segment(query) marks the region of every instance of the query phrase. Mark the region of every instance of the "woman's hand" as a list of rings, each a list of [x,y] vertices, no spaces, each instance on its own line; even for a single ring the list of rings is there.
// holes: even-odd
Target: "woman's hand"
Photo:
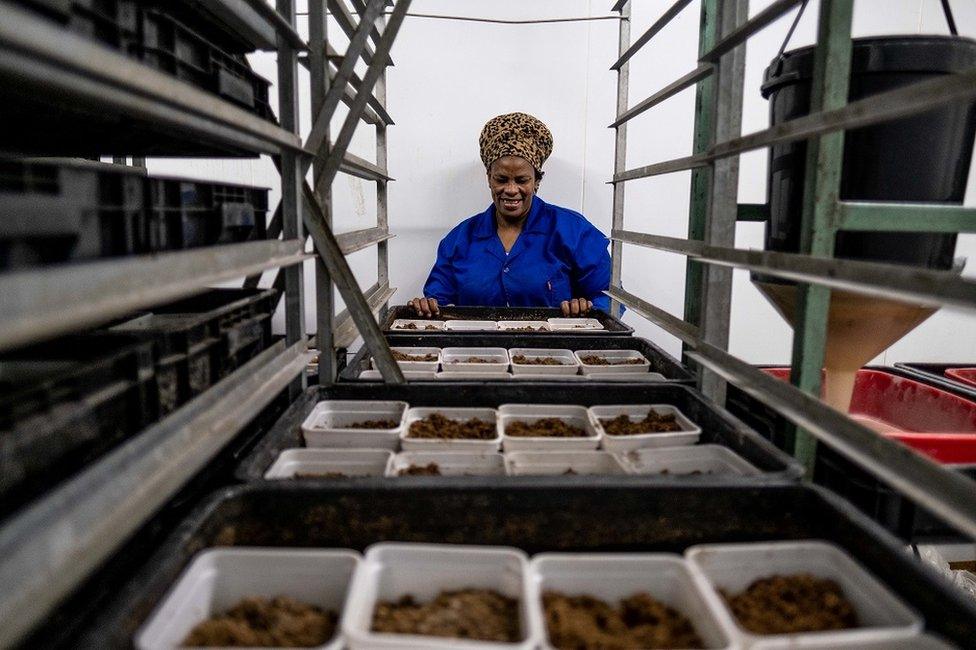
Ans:
[[[566,301],[562,301],[561,306],[562,312],[564,316],[577,316],[589,312],[593,306],[592,302],[584,298],[577,298]]]
[[[409,303],[418,314],[427,317],[439,315],[439,307],[436,299],[432,298],[414,298]]]

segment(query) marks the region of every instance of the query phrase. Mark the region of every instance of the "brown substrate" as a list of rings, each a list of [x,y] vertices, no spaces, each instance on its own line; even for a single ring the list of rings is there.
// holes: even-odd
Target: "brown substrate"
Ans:
[[[211,618],[196,625],[183,642],[183,646],[228,647],[310,647],[322,645],[334,636],[338,616],[334,611],[325,611],[318,607],[306,604],[285,596],[278,596],[270,600],[256,597],[245,598],[225,613]]]
[[[441,592],[432,602],[419,603],[409,594],[394,602],[379,601],[373,613],[372,631],[381,633],[410,634],[512,643],[521,640],[517,599],[509,598],[491,590],[477,589]]]
[[[438,361],[438,356],[432,353],[412,355],[394,350],[391,350],[394,360],[399,361],[428,362]]]
[[[720,593],[741,626],[752,633],[764,635],[851,629],[858,626],[858,619],[852,604],[848,601],[839,585],[833,580],[820,578],[806,573],[791,575],[776,575],[755,580],[744,592],[732,595],[721,589]]]
[[[573,426],[558,418],[543,418],[533,423],[517,421],[508,423],[505,428],[505,434],[514,437],[557,437],[561,438],[572,437],[587,437],[587,432],[583,427]]]
[[[527,326],[511,328],[505,328],[506,331],[525,332],[542,332],[546,331],[546,328],[541,326],[537,327]]]
[[[645,360],[641,358],[611,359],[596,355],[585,355],[580,357],[580,360],[587,365],[613,366],[634,365],[641,365],[645,363]]]
[[[346,429],[394,429],[400,426],[398,422],[390,420],[368,420],[366,421],[356,422],[340,427]]]
[[[466,359],[456,359],[451,361],[452,364],[466,363],[491,364],[498,364],[503,363],[502,361],[489,358],[479,357],[470,357]]]
[[[702,648],[703,644],[688,618],[644,593],[633,594],[613,607],[604,601],[588,596],[567,596],[558,592],[548,591],[543,594],[547,633],[551,644],[557,648],[572,650],[584,649],[617,650],[670,648]]]
[[[425,475],[430,476],[441,476],[440,466],[433,461],[425,466],[414,465],[412,464],[406,468],[402,469],[398,471],[398,476],[409,476],[413,475],[417,476],[421,476]]]
[[[349,478],[349,476],[341,472],[327,472],[323,473],[307,472],[299,472],[293,476],[297,479],[340,479]]]
[[[554,366],[569,365],[556,358],[550,357],[529,357],[525,355],[516,355],[512,357],[513,363],[521,365],[533,365]]]
[[[415,330],[422,329],[415,323],[409,323],[395,328],[398,329]],[[427,331],[434,330],[438,330],[439,328],[433,325],[427,325],[422,328]]]
[[[619,436],[636,435],[640,434],[681,431],[681,426],[677,423],[675,414],[659,414],[652,409],[642,420],[632,420],[626,415],[621,415],[614,418],[601,420],[601,424],[608,435]]]
[[[407,438],[471,439],[490,440],[497,437],[496,427],[494,423],[475,418],[464,421],[450,419],[439,413],[434,413],[427,417],[414,422],[410,425]]]

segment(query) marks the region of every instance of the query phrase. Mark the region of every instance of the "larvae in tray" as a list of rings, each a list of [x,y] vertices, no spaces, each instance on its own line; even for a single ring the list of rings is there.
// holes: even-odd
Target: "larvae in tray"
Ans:
[[[438,361],[438,356],[432,353],[420,354],[411,354],[400,352],[396,350],[392,350],[392,356],[397,361],[428,362]]]
[[[399,426],[398,422],[391,420],[363,420],[365,421],[354,422],[343,426],[342,428],[351,429],[395,429]]]
[[[556,437],[560,438],[577,437],[585,437],[589,435],[583,427],[571,425],[561,418],[547,417],[531,422],[515,421],[508,423],[505,429],[505,434],[514,437]]]
[[[859,625],[856,611],[837,582],[805,573],[788,575],[774,575],[754,580],[742,593],[732,594],[720,589],[721,595],[739,624],[751,633],[765,635],[852,629]]]
[[[415,438],[466,439],[490,440],[496,437],[497,433],[495,424],[478,418],[472,418],[462,421],[450,419],[439,413],[434,413],[424,418],[413,422],[409,428],[408,437]]]
[[[434,462],[431,462],[426,465],[418,465],[412,464],[398,471],[398,476],[441,476],[442,473],[438,464]]]
[[[434,600],[424,603],[418,602],[410,593],[395,601],[380,601],[373,612],[372,631],[381,633],[408,634],[510,643],[519,641],[522,637],[519,621],[519,600],[505,596],[493,590],[481,589],[466,589],[454,591],[442,591]]]
[[[512,357],[512,362],[521,365],[540,365],[553,366],[570,365],[554,357],[536,356],[532,356],[521,354],[517,354]]]
[[[583,355],[579,358],[584,364],[591,365],[613,366],[636,365],[641,365],[647,362],[645,359],[637,357],[629,358],[613,359],[596,355]]]
[[[208,647],[312,647],[322,645],[331,639],[335,634],[338,617],[336,611],[327,611],[285,596],[277,596],[269,600],[257,597],[247,597],[226,612],[212,617],[196,625],[183,641],[183,646]]]
[[[480,364],[494,364],[503,363],[501,360],[494,359],[483,357],[472,356],[467,358],[461,359],[455,359],[450,362],[453,364],[463,363]]]
[[[622,600],[615,606],[588,595],[568,595],[555,591],[545,591],[542,596],[548,640],[555,648],[568,650],[612,648],[616,649],[701,648],[705,646],[688,618],[676,610],[656,600],[646,593],[635,593]]]
[[[660,414],[651,409],[642,420],[633,420],[625,414],[609,419],[602,419],[601,423],[606,433],[612,436],[621,436],[681,431],[681,427],[677,421],[676,415],[672,413]]]

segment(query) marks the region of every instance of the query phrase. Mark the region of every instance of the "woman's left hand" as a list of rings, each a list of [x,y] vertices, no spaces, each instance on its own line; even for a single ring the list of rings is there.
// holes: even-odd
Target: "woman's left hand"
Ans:
[[[564,316],[577,316],[589,312],[593,306],[592,302],[584,298],[576,298],[566,301],[562,301],[561,305],[561,309]]]

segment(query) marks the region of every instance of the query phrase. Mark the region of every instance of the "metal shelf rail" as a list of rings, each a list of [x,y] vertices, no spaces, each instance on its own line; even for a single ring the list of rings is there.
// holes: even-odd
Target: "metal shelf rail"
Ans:
[[[798,426],[794,453],[812,471],[818,440],[832,447],[968,535],[976,538],[976,484],[885,438],[818,401],[825,348],[827,313],[832,288],[921,304],[976,308],[976,283],[949,272],[833,258],[834,239],[838,230],[890,230],[928,232],[976,232],[976,210],[957,206],[843,202],[838,199],[844,130],[914,114],[944,103],[976,96],[976,70],[950,75],[847,103],[851,44],[852,0],[821,0],[810,114],[752,134],[740,135],[746,40],[806,0],[777,0],[750,19],[747,0],[702,0],[698,60],[695,69],[628,109],[629,60],[690,3],[678,0],[636,41],[630,45],[630,0],[619,0],[612,9],[620,12],[619,58],[612,68],[618,71],[616,134],[612,235],[613,276],[608,292],[616,311],[621,304],[683,341],[686,357],[698,365],[700,387],[708,396],[723,405],[727,381],[764,402]],[[767,207],[737,203],[738,156],[748,150],[808,138],[802,254],[735,249],[734,237],[736,221],[764,221]],[[749,270],[800,282],[799,321],[793,338],[792,385],[779,381],[727,353],[733,267]],[[626,122],[692,85],[697,86],[693,155],[631,169],[626,169]],[[627,181],[690,169],[693,175],[687,240],[636,232],[624,229],[624,185]],[[682,319],[624,290],[621,285],[621,255],[624,243],[687,255],[685,309]]]

